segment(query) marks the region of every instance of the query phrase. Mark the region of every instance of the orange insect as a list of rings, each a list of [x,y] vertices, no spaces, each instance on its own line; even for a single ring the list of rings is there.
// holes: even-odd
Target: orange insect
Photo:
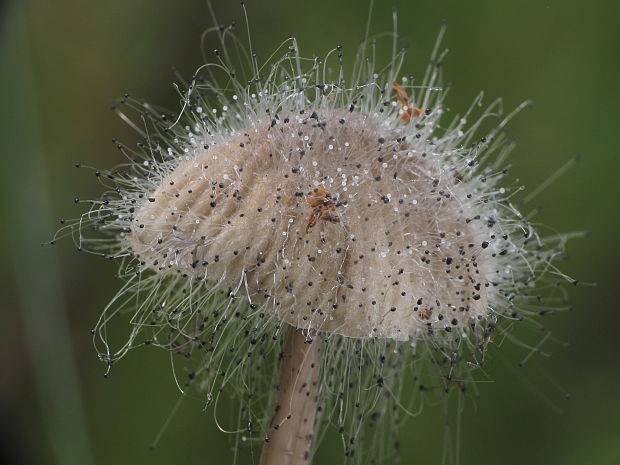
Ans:
[[[413,118],[417,117],[425,111],[423,108],[418,108],[413,105],[410,101],[409,97],[406,91],[397,81],[393,81],[392,86],[394,90],[398,101],[400,105],[401,110],[400,118],[405,122],[409,122]]]
[[[306,197],[308,204],[313,210],[309,216],[307,222],[306,233],[308,233],[313,226],[315,226],[318,220],[322,220],[336,223],[340,221],[338,217],[330,214],[335,211],[337,205],[331,197],[330,193],[321,185],[313,188],[311,192]]]
[[[497,325],[495,321],[490,321],[486,326],[483,333],[482,338],[478,345],[478,348],[483,355],[484,355],[488,345],[492,342],[492,335]]]
[[[423,310],[422,310],[419,315],[419,318],[423,320],[429,320],[432,315],[433,311],[427,308]]]

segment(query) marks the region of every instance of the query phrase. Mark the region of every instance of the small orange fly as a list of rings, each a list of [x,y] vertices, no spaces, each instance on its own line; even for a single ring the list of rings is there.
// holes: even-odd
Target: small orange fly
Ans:
[[[313,209],[308,218],[306,230],[307,234],[312,227],[316,225],[317,221],[322,220],[336,223],[340,221],[338,217],[330,214],[335,211],[337,205],[331,197],[330,193],[321,185],[313,188],[311,192],[306,197],[309,206]]]
[[[482,340],[478,344],[478,348],[480,352],[484,355],[488,345],[492,342],[492,335],[496,327],[496,322],[490,321],[485,328],[482,336]]]
[[[409,96],[406,91],[397,81],[393,81],[392,86],[395,92],[396,98],[400,105],[401,110],[400,118],[405,122],[409,122],[413,118],[417,117],[425,111],[423,108],[418,108],[410,102]]]
[[[429,320],[432,315],[433,312],[429,308],[425,308],[427,309],[422,310],[419,315],[419,318],[423,320]]]

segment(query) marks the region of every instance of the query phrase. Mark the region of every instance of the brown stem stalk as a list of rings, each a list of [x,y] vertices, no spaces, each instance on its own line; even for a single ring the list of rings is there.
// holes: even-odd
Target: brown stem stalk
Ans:
[[[304,335],[299,329],[289,328],[279,372],[279,377],[274,404],[274,412],[268,427],[267,438],[261,456],[261,465],[304,465],[309,463],[311,446],[314,433],[314,427],[317,410],[317,391],[320,373],[320,355],[321,339],[315,335]]]

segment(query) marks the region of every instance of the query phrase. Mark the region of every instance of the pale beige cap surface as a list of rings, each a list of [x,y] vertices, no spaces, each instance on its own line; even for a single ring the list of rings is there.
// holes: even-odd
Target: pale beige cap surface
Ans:
[[[353,337],[381,337],[405,340],[431,330],[452,331],[486,315],[493,260],[484,247],[484,226],[475,220],[476,213],[467,184],[459,179],[459,173],[444,169],[440,155],[425,152],[421,142],[403,137],[396,124],[386,125],[380,118],[329,109],[262,122],[182,163],[163,177],[157,190],[149,193],[135,214],[128,240],[130,247],[148,267],[159,273],[183,274],[229,288],[294,326],[332,332]],[[318,208],[308,202],[317,186],[323,186],[327,194]],[[313,212],[316,224],[308,226]]]

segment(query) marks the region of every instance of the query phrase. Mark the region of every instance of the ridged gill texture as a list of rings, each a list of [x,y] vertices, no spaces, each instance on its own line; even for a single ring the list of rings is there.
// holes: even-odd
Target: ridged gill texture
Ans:
[[[360,113],[329,110],[295,114],[261,123],[180,163],[147,198],[136,213],[128,239],[131,247],[144,264],[162,273],[178,273],[233,289],[295,327],[332,332],[352,337],[378,337],[406,340],[422,332],[447,331],[471,324],[486,315],[491,269],[480,223],[471,220],[477,217],[458,172],[444,171],[441,160],[420,151],[392,125],[381,124],[381,120]]]

